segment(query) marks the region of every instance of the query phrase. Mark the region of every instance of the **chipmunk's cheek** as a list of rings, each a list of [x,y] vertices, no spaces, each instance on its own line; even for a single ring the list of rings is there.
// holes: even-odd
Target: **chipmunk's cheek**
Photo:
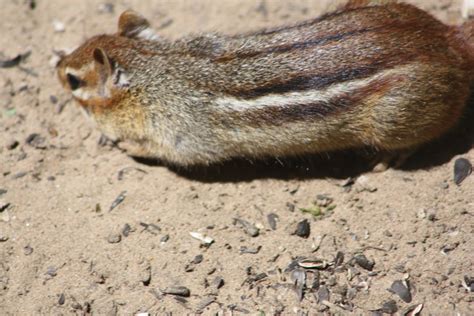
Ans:
[[[75,89],[77,90],[73,90],[72,93],[73,96],[81,105],[86,103],[93,98],[93,95],[90,90],[89,92],[87,89]]]

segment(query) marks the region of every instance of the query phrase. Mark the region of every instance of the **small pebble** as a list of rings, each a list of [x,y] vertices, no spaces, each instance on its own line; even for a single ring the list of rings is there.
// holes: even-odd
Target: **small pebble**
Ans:
[[[58,298],[58,304],[60,305],[64,305],[65,301],[65,297],[64,293],[61,293]]]
[[[55,267],[51,266],[47,268],[46,274],[51,277],[55,277],[57,274],[57,269]]]
[[[409,303],[412,301],[412,298],[410,290],[404,281],[399,280],[395,280],[392,284],[389,290],[388,291],[399,296],[404,302]]]
[[[259,234],[259,230],[256,226],[245,220],[240,219],[238,218],[234,218],[234,226],[236,223],[238,224],[242,227],[245,233],[252,237],[257,237]]]
[[[267,218],[269,225],[272,230],[276,230],[277,226],[277,222],[279,219],[278,215],[274,213],[269,213],[271,214],[268,214]]]
[[[10,203],[5,201],[1,199],[0,200],[0,212],[2,212],[6,210],[10,205]]]
[[[140,281],[144,286],[148,286],[150,284],[152,275],[151,272],[151,266],[147,265],[141,272],[139,277]]]
[[[17,140],[9,140],[6,145],[6,147],[8,150],[12,150],[18,147],[19,143]]]
[[[33,253],[33,249],[30,245],[26,245],[28,246],[25,246],[23,250],[24,250],[24,254],[27,255],[27,256],[32,254]]]
[[[470,277],[466,275],[465,275],[463,280],[464,282],[463,287],[465,284],[466,290],[468,290],[470,292],[474,292],[474,277]]]
[[[196,239],[200,241],[201,241],[201,243],[208,246],[212,244],[214,241],[214,239],[208,236],[206,236],[198,232],[190,232],[191,237]]]
[[[8,236],[4,234],[0,231],[0,242],[4,242],[8,241],[9,237]]]
[[[58,98],[54,95],[50,95],[50,96],[49,98],[51,103],[53,104],[57,104],[58,100]]]
[[[454,180],[455,184],[460,185],[472,172],[472,165],[469,160],[468,160],[464,158],[460,158],[455,161],[454,168]]]
[[[119,234],[113,233],[111,234],[107,237],[107,241],[112,244],[119,243],[121,240],[121,235]]]
[[[362,254],[359,254],[354,257],[355,262],[361,267],[371,272],[375,264],[374,262],[369,260],[366,256]]]
[[[123,228],[122,230],[122,234],[124,237],[128,237],[131,231],[131,226],[127,223],[126,223]]]
[[[65,24],[58,20],[53,20],[52,24],[55,32],[60,33],[65,31]]]
[[[297,225],[295,233],[298,236],[304,238],[308,238],[310,235],[310,225],[308,220],[306,219],[305,219],[300,222]]]
[[[45,143],[46,139],[44,137],[37,133],[31,133],[26,139],[26,143],[36,149],[46,149],[47,147]]]
[[[171,237],[167,234],[165,235],[160,238],[160,242],[162,243],[166,243],[169,239]]]
[[[219,276],[216,276],[212,282],[211,284],[214,288],[219,289],[223,286],[224,286],[225,283],[223,278]]]
[[[256,254],[260,251],[261,247],[262,246],[259,246],[255,248],[250,248],[246,246],[241,246],[240,249],[240,253],[243,254]]]
[[[200,254],[196,256],[195,257],[192,261],[193,264],[200,264],[203,260],[203,255]]]
[[[190,295],[190,290],[187,288],[183,286],[175,286],[173,287],[168,287],[160,291],[164,294],[180,296],[185,297],[189,297]]]

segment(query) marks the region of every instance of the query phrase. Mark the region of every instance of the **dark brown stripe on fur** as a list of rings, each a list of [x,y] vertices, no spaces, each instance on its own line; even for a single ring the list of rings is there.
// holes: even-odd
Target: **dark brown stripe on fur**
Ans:
[[[321,75],[316,75],[314,74],[292,78],[286,81],[270,83],[264,86],[260,86],[252,89],[243,90],[227,91],[233,96],[245,99],[252,99],[273,93],[277,94],[302,91],[312,89],[322,89],[328,87],[333,84],[340,83],[353,80],[366,78],[376,73],[381,70],[387,70],[387,65],[380,62],[357,68],[345,68],[333,73]]]
[[[312,119],[323,119],[341,112],[346,112],[351,109],[362,105],[366,102],[374,102],[385,94],[389,88],[396,88],[396,83],[405,80],[400,76],[390,76],[382,79],[372,81],[365,86],[350,93],[345,93],[333,97],[328,100],[302,104],[294,104],[284,107],[268,105],[268,107],[236,113],[231,116],[238,116],[240,120],[245,120],[246,124],[251,124],[252,126],[259,127],[263,125],[272,125],[279,126],[284,125],[290,122],[307,122]]]

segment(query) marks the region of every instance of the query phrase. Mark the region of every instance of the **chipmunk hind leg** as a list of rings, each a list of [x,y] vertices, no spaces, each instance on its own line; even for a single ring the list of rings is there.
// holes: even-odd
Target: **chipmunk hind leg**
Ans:
[[[410,149],[406,149],[398,152],[379,152],[376,156],[372,161],[370,165],[372,166],[372,172],[378,173],[383,172],[391,168],[397,169],[401,167],[417,150],[417,148]]]

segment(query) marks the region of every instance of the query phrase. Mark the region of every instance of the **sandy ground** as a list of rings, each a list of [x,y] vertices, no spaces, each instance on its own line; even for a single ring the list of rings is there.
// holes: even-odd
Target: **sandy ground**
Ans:
[[[349,153],[298,161],[257,163],[235,162],[202,170],[182,171],[135,161],[114,148],[97,144],[101,135],[83,116],[59,85],[50,62],[56,50],[73,48],[89,36],[104,32],[115,32],[117,16],[126,8],[133,8],[144,13],[163,36],[176,38],[188,33],[209,30],[232,33],[307,19],[323,12],[329,1],[236,1],[145,1],[119,0],[111,2],[51,0],[3,0],[0,12],[0,56],[3,60],[31,50],[31,55],[17,67],[0,70],[0,311],[1,315],[64,314],[132,314],[141,312],[165,314],[232,312],[236,314],[348,314],[395,313],[401,315],[410,307],[423,304],[423,315],[474,315],[474,295],[465,288],[466,279],[473,277],[474,177],[468,177],[459,187],[453,183],[453,162],[461,156],[474,161],[472,130],[464,127],[449,138],[423,149],[401,168],[378,174],[364,172],[367,168]],[[460,22],[460,4],[455,1],[413,1],[448,23]],[[313,259],[309,264],[314,266],[319,258],[320,270],[302,269],[293,262],[304,257]],[[213,237],[214,244],[205,246],[190,236],[190,231]],[[402,280],[408,284],[411,300],[388,291],[392,286],[405,290]],[[309,224],[310,230],[308,239],[294,234],[300,222]],[[179,285],[191,291],[189,297],[164,293]],[[353,185],[345,178],[357,178]],[[320,214],[313,215],[301,210],[309,210]]]

